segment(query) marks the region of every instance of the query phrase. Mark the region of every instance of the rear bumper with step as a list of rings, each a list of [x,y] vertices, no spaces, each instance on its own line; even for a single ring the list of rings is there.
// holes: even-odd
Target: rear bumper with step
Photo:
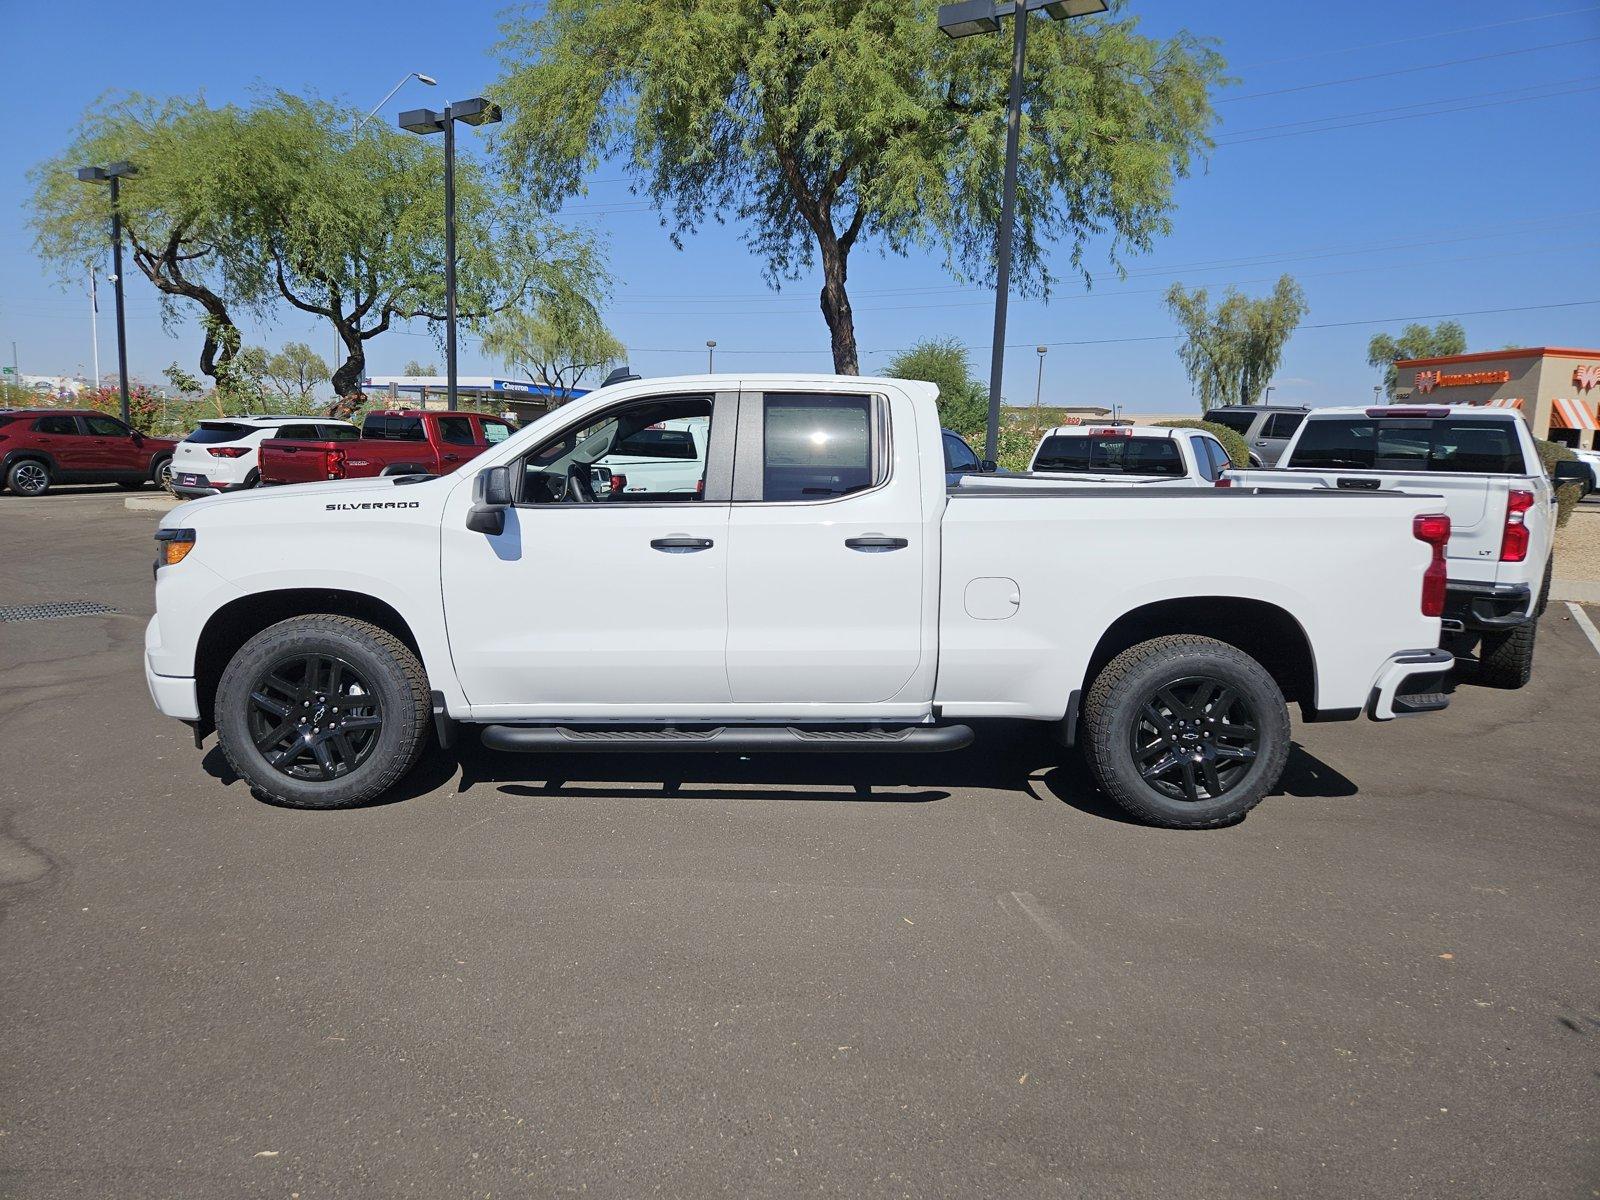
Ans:
[[[962,749],[973,741],[973,731],[965,725],[886,727],[813,728],[802,726],[727,726],[691,728],[645,727],[490,725],[482,728],[482,744],[494,750],[536,753],[761,753],[766,752],[813,753],[928,753]]]
[[[1374,720],[1383,721],[1399,716],[1412,715],[1441,710],[1448,706],[1449,700],[1444,688],[1454,664],[1454,656],[1444,648],[1402,652],[1392,657],[1380,673],[1371,691],[1367,705],[1367,715]]]

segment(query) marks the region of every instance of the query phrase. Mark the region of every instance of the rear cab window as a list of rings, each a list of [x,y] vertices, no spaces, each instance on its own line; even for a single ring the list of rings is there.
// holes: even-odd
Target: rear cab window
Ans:
[[[426,441],[422,419],[418,417],[380,414],[372,414],[365,418],[362,428],[362,436],[377,440]]]
[[[468,416],[439,416],[437,420],[440,441],[454,445],[476,445],[472,422]]]
[[[1181,452],[1175,440],[1165,437],[1140,437],[1128,435],[1089,435],[1053,435],[1046,438],[1035,455],[1031,469],[1035,472],[1142,475],[1184,477],[1185,469]]]
[[[224,444],[238,441],[256,431],[256,427],[232,422],[202,422],[200,426],[182,440],[195,444]]]
[[[1340,417],[1315,418],[1307,423],[1294,448],[1291,466],[1304,468],[1523,475],[1528,473],[1517,433],[1511,421],[1474,419],[1470,417]]]
[[[762,499],[768,502],[817,501],[849,495],[873,488],[887,476],[886,454],[880,453],[884,436],[875,417],[875,405],[872,396],[766,393],[763,398]]]

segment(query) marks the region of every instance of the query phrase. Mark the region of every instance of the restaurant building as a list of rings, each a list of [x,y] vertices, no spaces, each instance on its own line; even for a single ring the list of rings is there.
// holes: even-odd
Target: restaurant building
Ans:
[[[1596,433],[1600,426],[1596,405],[1600,403],[1600,350],[1547,347],[1533,347],[1420,359],[1397,361],[1397,397],[1408,401],[1504,407],[1519,410],[1535,436],[1579,448],[1597,448]]]

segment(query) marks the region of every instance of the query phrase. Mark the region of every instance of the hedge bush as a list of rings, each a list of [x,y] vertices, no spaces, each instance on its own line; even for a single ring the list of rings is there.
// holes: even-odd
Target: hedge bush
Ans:
[[[1556,463],[1577,458],[1571,449],[1559,443],[1534,438],[1542,467],[1548,476],[1553,473]],[[1565,526],[1581,498],[1581,487],[1576,484],[1569,484],[1557,489],[1558,508],[1557,527]]]

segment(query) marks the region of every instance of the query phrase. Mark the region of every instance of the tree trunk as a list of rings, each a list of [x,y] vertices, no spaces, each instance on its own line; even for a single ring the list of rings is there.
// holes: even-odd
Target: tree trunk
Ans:
[[[343,396],[359,392],[365,371],[365,358],[363,341],[357,331],[341,327],[338,332],[347,354],[345,361],[334,371],[331,380],[336,395]]]
[[[845,375],[859,375],[858,353],[851,306],[845,286],[848,252],[833,239],[824,236],[821,240],[821,255],[825,282],[820,294],[821,309],[829,329],[835,373]]]

